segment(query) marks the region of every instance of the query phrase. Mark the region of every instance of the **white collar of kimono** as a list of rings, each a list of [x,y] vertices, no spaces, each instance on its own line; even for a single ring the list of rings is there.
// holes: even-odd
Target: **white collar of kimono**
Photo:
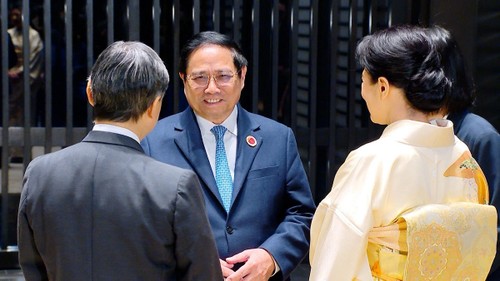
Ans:
[[[453,124],[450,120],[440,119],[438,120],[431,120],[434,122],[428,123],[410,120],[403,120],[397,121],[387,126],[382,134],[381,138],[392,138],[403,143],[405,143],[416,146],[427,147],[443,147],[453,145],[455,142],[455,138],[453,130]]]

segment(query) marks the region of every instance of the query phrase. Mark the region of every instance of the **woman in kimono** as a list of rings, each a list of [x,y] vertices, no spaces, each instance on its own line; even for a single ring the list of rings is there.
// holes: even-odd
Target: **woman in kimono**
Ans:
[[[387,126],[379,139],[364,145],[350,153],[336,174],[331,191],[318,206],[312,222],[310,254],[311,270],[310,281],[349,280],[448,280],[467,276],[472,280],[484,280],[495,251],[496,233],[496,212],[488,207],[483,220],[474,220],[479,212],[474,206],[484,206],[479,204],[472,204],[454,209],[451,213],[446,205],[455,202],[468,202],[486,204],[488,200],[488,190],[484,175],[464,143],[454,136],[452,123],[444,119],[440,111],[451,88],[451,83],[446,77],[440,65],[440,58],[426,34],[425,29],[414,26],[395,26],[364,37],[357,46],[356,55],[363,70],[362,77],[361,94],[367,105],[372,122]],[[432,206],[432,214],[418,212],[420,206]],[[481,239],[461,239],[474,234],[484,235]],[[473,210],[467,213],[462,210],[468,210],[471,205]],[[460,244],[465,240],[471,245]],[[460,252],[463,247],[468,251]]]

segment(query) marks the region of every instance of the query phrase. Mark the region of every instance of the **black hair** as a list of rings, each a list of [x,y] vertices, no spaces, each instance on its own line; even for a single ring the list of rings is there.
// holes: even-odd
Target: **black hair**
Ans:
[[[429,37],[441,57],[441,63],[445,74],[452,84],[452,88],[445,102],[444,108],[447,113],[457,113],[473,106],[476,97],[475,96],[474,82],[472,76],[468,73],[466,65],[458,44],[449,31],[442,27],[438,26],[433,26],[426,30]]]
[[[241,50],[238,44],[228,36],[214,31],[205,31],[194,35],[190,40],[185,44],[180,53],[179,72],[183,74],[186,74],[187,67],[189,62],[190,56],[194,51],[203,46],[208,45],[217,45],[228,49],[232,52],[233,56],[233,61],[236,68],[237,72],[241,75],[240,71],[243,66],[247,66],[248,63]]]
[[[169,81],[169,74],[163,62],[155,51],[143,43],[137,42],[128,42],[118,41],[108,46],[98,57],[91,71],[89,76],[94,103],[94,118],[97,119],[121,122],[127,121],[131,119],[137,121],[142,114],[147,110],[158,96],[162,97],[167,89]]]
[[[356,56],[359,63],[371,76],[375,81],[380,77],[385,77],[390,83],[403,90],[410,105],[417,110],[426,113],[435,113],[441,109],[451,88],[451,83],[446,77],[440,63],[439,55],[427,37],[423,27],[405,25],[396,25],[364,37],[359,43],[356,50]]]

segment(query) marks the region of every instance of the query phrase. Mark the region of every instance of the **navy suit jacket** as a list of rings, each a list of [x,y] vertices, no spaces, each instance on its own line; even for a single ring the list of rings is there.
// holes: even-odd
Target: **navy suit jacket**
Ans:
[[[280,273],[275,275],[272,280],[286,280],[293,269],[297,267],[309,251],[310,225],[315,208],[307,178],[298,152],[295,138],[291,129],[275,121],[246,111],[238,105],[238,128],[236,162],[235,166],[232,203],[229,214],[224,210],[213,173],[203,144],[199,127],[192,109],[188,108],[183,112],[160,120],[156,127],[142,142],[145,152],[160,161],[195,171],[199,177],[205,197],[208,216],[220,256],[223,259],[251,248],[262,248],[271,253],[281,269]],[[255,146],[248,145],[246,136],[253,136],[257,142]]]
[[[458,138],[462,140],[469,148],[472,155],[479,164],[485,175],[488,183],[489,188],[490,204],[496,207],[498,213],[500,213],[500,135],[492,125],[483,118],[466,110],[466,111],[456,114],[452,114],[447,118],[454,123],[454,131]],[[497,242],[497,253],[487,280],[500,280],[500,238]],[[500,227],[498,231],[500,234]]]
[[[70,280],[74,281],[103,280],[177,280],[192,281],[223,280],[214,240],[210,232],[198,230],[209,227],[197,176],[191,171],[161,163],[145,155],[139,143],[129,137],[108,132],[91,131],[83,141],[60,151],[35,158],[29,165],[25,174],[19,210],[18,229],[20,263],[26,280]]]

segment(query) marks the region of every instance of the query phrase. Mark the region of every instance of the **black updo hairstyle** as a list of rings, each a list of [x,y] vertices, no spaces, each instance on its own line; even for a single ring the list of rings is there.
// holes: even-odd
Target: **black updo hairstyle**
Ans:
[[[356,50],[356,57],[361,66],[370,74],[374,82],[380,77],[384,77],[393,85],[403,90],[411,106],[415,109],[425,113],[436,113],[443,107],[447,96],[451,89],[451,84],[441,68],[440,57],[435,48],[426,35],[424,28],[416,26],[400,25],[387,28],[364,37],[359,43]]]
[[[432,26],[434,27],[427,28],[426,31],[431,41],[440,55],[441,59],[441,63],[446,76],[452,83],[452,89],[449,94],[445,103],[445,108],[448,113],[457,113],[473,106],[476,98],[473,78],[468,71],[465,61],[457,42],[450,32],[441,26]]]

